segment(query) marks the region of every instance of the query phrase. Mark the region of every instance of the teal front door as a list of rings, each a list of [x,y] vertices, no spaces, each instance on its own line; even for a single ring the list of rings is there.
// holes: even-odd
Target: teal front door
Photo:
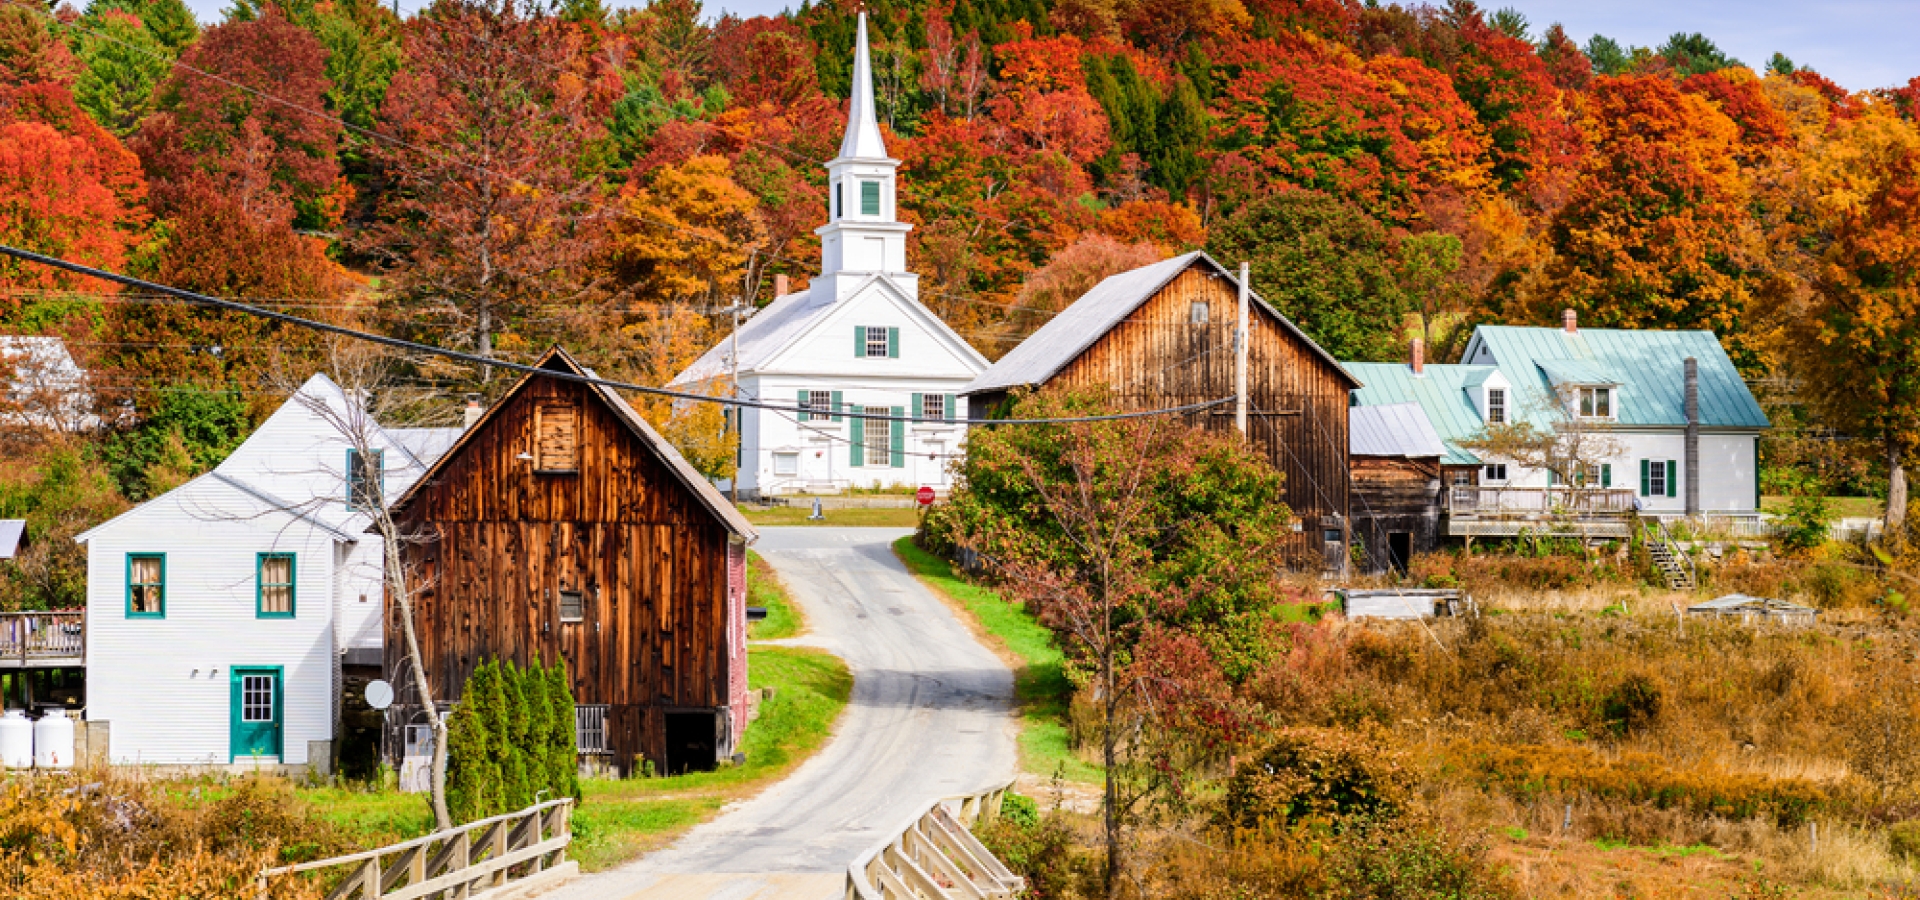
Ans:
[[[282,670],[278,668],[239,668],[232,669],[231,692],[231,757],[280,757],[282,750]]]

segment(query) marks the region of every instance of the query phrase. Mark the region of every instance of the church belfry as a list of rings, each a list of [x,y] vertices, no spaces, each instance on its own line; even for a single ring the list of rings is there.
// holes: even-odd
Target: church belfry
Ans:
[[[848,124],[838,156],[828,162],[829,222],[815,231],[822,243],[822,267],[819,281],[840,300],[869,274],[886,274],[904,290],[917,294],[917,277],[906,272],[905,245],[911,226],[897,221],[897,169],[900,161],[888,157],[876,115],[865,11],[859,13]]]

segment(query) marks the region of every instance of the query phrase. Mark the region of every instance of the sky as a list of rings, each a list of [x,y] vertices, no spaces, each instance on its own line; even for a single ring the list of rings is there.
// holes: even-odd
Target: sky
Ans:
[[[1561,23],[1582,44],[1596,32],[1627,46],[1656,47],[1674,32],[1700,32],[1730,54],[1759,71],[1774,52],[1783,52],[1798,65],[1813,68],[1851,90],[1900,85],[1920,74],[1920,0],[1608,0],[1479,0],[1489,10],[1510,6],[1526,15],[1536,36],[1550,24]],[[706,8],[717,16],[722,10],[744,16],[774,14],[797,5],[797,0],[706,0]],[[217,22],[230,0],[186,0],[203,23]],[[399,0],[402,11],[409,13],[424,4],[424,0]],[[615,0],[610,5],[637,5],[627,0]]]

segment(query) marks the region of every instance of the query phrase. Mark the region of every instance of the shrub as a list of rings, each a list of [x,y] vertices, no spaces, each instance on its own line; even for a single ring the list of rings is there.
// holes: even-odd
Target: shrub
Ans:
[[[1338,897],[1349,900],[1492,900],[1516,894],[1488,861],[1484,843],[1460,839],[1443,828],[1423,827],[1410,822],[1362,823],[1328,852],[1330,882],[1340,887]]]
[[[1832,517],[1828,502],[1824,496],[1812,495],[1801,495],[1793,497],[1786,512],[1781,518],[1778,536],[1779,544],[1789,552],[1803,553],[1827,542]]]
[[[1285,730],[1256,760],[1241,766],[1227,785],[1226,814],[1231,823],[1242,828],[1314,826],[1323,825],[1338,829],[1351,820],[1390,821],[1403,813],[1411,796],[1412,779],[1399,756],[1380,745],[1347,731],[1305,728]]]
[[[1615,732],[1623,735],[1643,733],[1656,722],[1661,712],[1662,692],[1659,685],[1643,674],[1633,673],[1625,678],[1606,698],[1603,705],[1606,721]]]
[[[1920,821],[1906,821],[1893,824],[1887,831],[1889,848],[1893,855],[1911,862],[1920,862]]]
[[[579,799],[572,697],[567,686],[564,665],[522,667],[490,659],[480,664],[467,682],[449,723],[448,808],[456,822],[467,822],[524,808],[534,802],[569,796]]]
[[[1708,767],[1684,768],[1669,766],[1664,758],[1651,753],[1625,752],[1609,757],[1584,747],[1474,744],[1455,748],[1448,754],[1484,785],[1528,802],[1547,795],[1576,793],[1736,819],[1766,817],[1785,827],[1797,825],[1826,803],[1827,797],[1817,785],[1799,778],[1775,778]]]
[[[1022,896],[1034,900],[1047,900],[1093,894],[1087,888],[1098,884],[1098,861],[1077,847],[1074,834],[1057,814],[1043,814],[1031,798],[1010,792],[1004,796],[1000,816],[992,821],[982,821],[973,830],[983,845],[1014,873],[1026,879],[1028,888]]]

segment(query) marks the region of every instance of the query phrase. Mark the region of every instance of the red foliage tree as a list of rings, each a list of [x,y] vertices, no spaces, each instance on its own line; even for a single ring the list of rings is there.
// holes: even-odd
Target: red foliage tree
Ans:
[[[0,87],[0,237],[5,243],[111,270],[120,270],[144,231],[148,220],[143,206],[147,187],[134,156],[76,106],[64,87],[44,83],[22,87]],[[72,290],[115,291],[112,285],[45,268],[10,261],[0,262],[0,287]],[[0,320],[17,307],[21,298],[11,292],[0,292]]]
[[[22,5],[0,4],[0,86],[15,86],[48,82],[67,85],[79,74],[80,65],[67,46],[49,31],[44,17]]]
[[[1793,138],[1789,121],[1768,99],[1757,78],[1745,69],[1726,69],[1689,76],[1681,83],[1682,90],[1706,97],[1740,127],[1742,141],[1752,148],[1771,148],[1788,146]]]

